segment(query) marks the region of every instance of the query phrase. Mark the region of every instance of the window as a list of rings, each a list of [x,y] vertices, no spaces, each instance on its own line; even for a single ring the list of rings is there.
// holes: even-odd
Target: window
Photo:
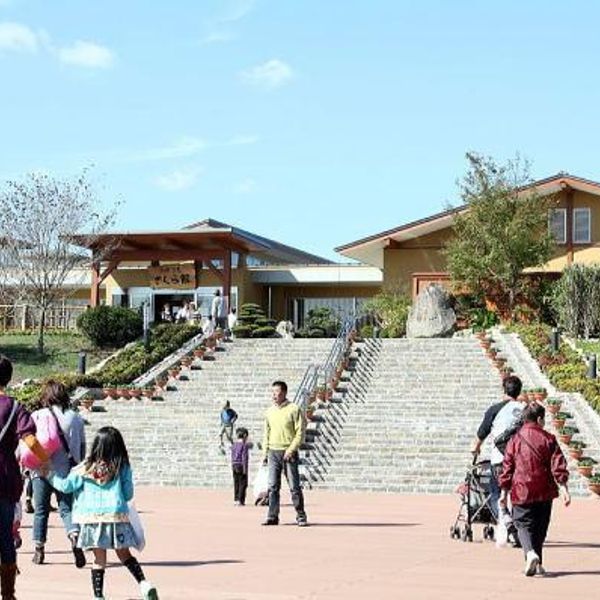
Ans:
[[[549,230],[557,244],[566,244],[566,208],[558,208],[556,209],[551,209],[548,216]]]
[[[590,208],[574,208],[573,213],[573,243],[578,244],[586,244],[591,242],[591,236],[590,232],[591,228],[591,213]]]

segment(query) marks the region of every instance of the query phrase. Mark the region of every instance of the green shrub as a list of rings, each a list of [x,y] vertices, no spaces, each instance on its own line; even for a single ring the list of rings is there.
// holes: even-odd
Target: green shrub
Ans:
[[[373,326],[369,324],[368,324],[361,327],[359,332],[361,337],[364,338],[372,338],[373,336]]]
[[[236,325],[232,330],[235,337],[238,338],[249,338],[253,329],[247,325]]]
[[[400,291],[386,290],[377,295],[364,304],[363,309],[368,313],[374,314],[381,324],[382,334],[383,337],[401,337],[405,335],[406,331],[406,323],[411,305],[411,300],[408,295]]]
[[[143,319],[139,312],[128,308],[108,306],[99,306],[88,310],[81,314],[77,320],[77,327],[96,347],[103,348],[111,347],[118,348],[140,337],[143,331]]]
[[[336,316],[331,308],[327,307],[319,307],[308,311],[305,327],[309,332],[309,337],[337,337],[340,327],[340,319]],[[323,333],[317,334],[317,330]],[[313,330],[315,334],[310,334]]]
[[[251,332],[251,337],[256,338],[271,338],[275,336],[276,332],[275,328],[271,326],[265,326],[261,327],[258,327]]]

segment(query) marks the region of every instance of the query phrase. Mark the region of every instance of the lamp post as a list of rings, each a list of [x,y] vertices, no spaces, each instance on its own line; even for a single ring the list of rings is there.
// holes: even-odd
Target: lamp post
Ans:
[[[78,365],[77,372],[83,376],[86,372],[86,352],[82,350],[80,350],[78,354]]]
[[[560,333],[559,329],[556,327],[552,329],[551,334],[551,348],[553,352],[558,352],[560,347]]]

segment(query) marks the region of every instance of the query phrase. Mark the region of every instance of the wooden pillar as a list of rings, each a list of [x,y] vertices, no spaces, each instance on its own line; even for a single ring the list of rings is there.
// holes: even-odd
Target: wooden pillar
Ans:
[[[232,281],[231,250],[229,250],[224,254],[223,275],[223,285],[224,307],[224,312],[227,316],[231,305],[231,287]]]
[[[569,186],[566,191],[566,240],[567,260],[567,264],[570,265],[573,263],[574,259],[573,236],[573,203],[574,190]]]
[[[92,276],[91,289],[90,306],[93,308],[99,306],[100,292],[100,264],[95,261],[92,264]]]

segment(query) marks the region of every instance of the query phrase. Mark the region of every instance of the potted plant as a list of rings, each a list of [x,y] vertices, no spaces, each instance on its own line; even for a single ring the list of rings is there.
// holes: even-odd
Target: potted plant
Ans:
[[[202,359],[205,353],[206,348],[202,345],[200,346],[199,346],[193,351],[193,355],[197,358],[198,358]]]
[[[142,390],[136,386],[132,386],[129,390],[129,394],[130,398],[136,399],[140,398],[142,394]]]
[[[492,344],[494,340],[492,338],[488,337],[483,337],[480,341],[480,345],[482,349],[486,350],[490,349]]]
[[[175,365],[171,367],[167,371],[170,378],[176,379],[178,376],[180,372],[180,367],[176,365]]]
[[[562,399],[554,397],[549,397],[551,398],[546,398],[545,403],[547,409],[551,414],[556,415],[560,410],[562,403]]]
[[[569,447],[568,452],[572,459],[578,460],[582,457],[584,449],[586,446],[585,442],[577,440],[571,440],[569,443]]]
[[[193,358],[189,356],[185,355],[187,356],[183,356],[180,361],[182,366],[187,368],[190,367],[193,361]]]
[[[127,385],[120,385],[117,389],[117,393],[119,397],[127,399],[129,398],[129,386]]]
[[[533,399],[538,402],[541,402],[546,398],[547,394],[546,389],[543,387],[537,387],[532,390],[533,394]]]
[[[591,492],[596,493],[594,494],[600,495],[600,475],[596,474],[597,475],[593,475],[588,478],[588,486]]]
[[[110,383],[104,388],[104,393],[106,398],[115,399],[118,397],[117,389],[115,385]]]
[[[495,365],[498,369],[502,369],[506,361],[506,358],[502,357],[503,356],[496,355],[493,360],[493,361]]]
[[[81,404],[86,410],[90,411],[94,402],[94,398],[91,393],[85,393],[81,399]]]
[[[573,418],[570,414],[566,412],[560,412],[560,411],[553,415],[552,424],[557,430],[565,426],[565,421],[569,418]]]
[[[558,435],[560,442],[565,444],[569,444],[572,438],[578,431],[577,427],[564,426],[558,430]]]
[[[486,356],[492,360],[494,360],[495,359],[498,352],[495,348],[491,347],[489,347],[486,351]]]
[[[152,398],[154,394],[155,390],[152,386],[145,386],[142,390],[142,395],[147,398]]]
[[[582,457],[578,462],[577,471],[583,476],[587,478],[591,477],[594,466],[596,462],[593,458],[589,457]]]
[[[167,384],[168,380],[168,378],[164,372],[155,377],[155,382],[156,386],[161,390],[165,388]]]
[[[325,400],[326,394],[326,386],[324,385],[318,385],[316,389],[316,398],[321,401]]]
[[[486,331],[482,329],[480,329],[473,332],[476,338],[480,340],[480,342],[486,338]]]
[[[312,420],[314,415],[315,409],[313,405],[309,405],[306,409],[306,417],[308,420]]]

